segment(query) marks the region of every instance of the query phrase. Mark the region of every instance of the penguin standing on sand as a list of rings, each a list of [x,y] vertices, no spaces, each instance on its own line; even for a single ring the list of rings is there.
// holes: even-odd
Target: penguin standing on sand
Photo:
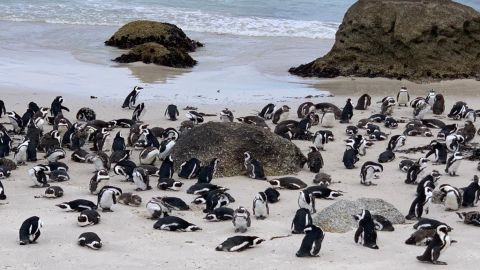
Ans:
[[[251,225],[251,223],[250,214],[247,209],[241,206],[234,211],[234,216],[232,220],[235,229],[235,233],[245,233],[247,230]]]
[[[219,161],[220,163],[219,159],[215,158],[213,158],[207,166],[205,166],[201,167],[201,168],[198,175],[198,183],[210,183],[214,177],[218,166]]]
[[[325,234],[320,227],[316,226],[312,224],[308,226],[304,229],[305,235],[302,241],[300,248],[296,253],[296,257],[315,257],[319,254],[321,247]]]
[[[172,178],[174,173],[174,164],[173,159],[171,155],[168,155],[162,163],[159,170],[159,179],[166,178]]]
[[[448,184],[443,184],[441,185],[440,185],[439,189],[442,194],[441,199],[443,202],[445,206],[447,211],[455,211],[459,209],[461,207],[462,203],[462,198],[459,189]]]
[[[312,214],[316,212],[315,203],[315,197],[313,193],[308,191],[309,190],[302,190],[301,192],[300,190],[299,196],[297,200],[298,205],[300,209],[306,209]]]
[[[366,94],[364,94],[358,99],[357,104],[355,108],[357,110],[367,110],[367,109],[371,104],[371,99],[370,95]]]
[[[233,122],[234,118],[232,111],[231,111],[227,108],[226,108],[220,112],[220,120],[223,122]]]
[[[326,130],[319,130],[314,134],[313,141],[314,146],[319,150],[324,150],[324,145],[328,143],[329,141],[333,141],[334,139],[333,133],[330,132]]]
[[[313,221],[309,210],[304,208],[301,208],[297,210],[291,225],[291,232],[294,234],[303,234],[306,227],[313,224]]]
[[[410,99],[409,93],[406,87],[401,87],[401,88],[397,94],[397,102],[398,106],[400,106],[402,105],[406,107],[409,105]]]
[[[25,165],[28,160],[28,156],[27,152],[28,146],[30,142],[27,138],[23,143],[18,146],[15,152],[14,157],[14,161],[15,161],[17,165]]]
[[[447,148],[445,144],[434,140],[429,145],[433,148],[426,154],[425,158],[429,158],[432,154],[434,157],[434,162],[439,164],[443,164],[447,163]]]
[[[176,121],[178,116],[179,116],[179,112],[177,106],[173,104],[171,104],[167,106],[166,110],[164,115],[169,117],[167,118],[172,121]]]
[[[258,193],[257,193],[253,201],[253,214],[257,219],[261,219],[262,220],[268,217],[269,213],[269,208],[268,203],[267,196],[264,192],[260,192]]]
[[[347,169],[351,169],[355,168],[355,163],[359,161],[358,154],[358,150],[355,149],[349,146],[347,146],[343,156],[343,161],[344,165]]]
[[[199,160],[195,158],[191,158],[191,159],[182,163],[179,170],[178,177],[187,179],[191,179],[196,178],[200,170],[200,162]]]
[[[477,175],[474,175],[472,182],[467,187],[463,188],[462,188],[464,192],[463,195],[462,207],[474,207],[477,202],[478,202],[480,194],[480,190],[479,179]]]
[[[447,262],[438,261],[440,254],[444,251],[450,246],[452,242],[448,233],[448,226],[444,225],[439,225],[436,229],[436,233],[432,240],[429,243],[423,255],[417,256],[417,260],[438,265],[447,265]]]
[[[427,168],[428,159],[424,158],[421,158],[411,166],[410,167],[407,172],[407,178],[405,181],[406,184],[416,184],[419,179],[420,181],[425,173],[426,166]]]
[[[429,205],[431,202],[433,194],[433,190],[431,187],[427,186],[420,191],[422,191],[421,193],[417,193],[416,197],[412,203],[408,214],[405,218],[408,220],[419,219],[422,217],[424,209],[426,214],[428,214],[429,210]]]
[[[282,106],[282,107],[275,111],[273,115],[272,122],[275,124],[277,124],[288,119],[290,108],[289,106],[285,105]]]
[[[273,115],[273,114],[275,111],[275,105],[273,103],[269,103],[264,107],[258,115],[260,117],[266,120],[268,120],[272,119]]]
[[[15,111],[11,111],[6,113],[7,117],[8,116],[11,126],[12,125],[14,133],[20,133],[24,130],[26,123],[23,123],[23,121],[21,117]]]
[[[342,111],[340,122],[341,123],[349,123],[351,119],[353,116],[353,106],[350,98],[348,98],[345,106]]]
[[[141,87],[135,86],[133,90],[128,94],[123,103],[122,108],[134,109],[136,105],[136,101],[138,96],[140,92],[143,88]]]
[[[302,119],[311,113],[315,111],[315,107],[313,103],[311,102],[305,102],[301,104],[300,104],[297,110],[297,114],[298,118]]]
[[[377,239],[377,234],[375,228],[375,224],[372,217],[371,213],[367,210],[363,210],[361,214],[353,216],[358,223],[358,227],[355,233],[354,238],[355,243],[362,243],[363,241],[363,246],[368,247],[374,249],[380,249],[376,243]]]
[[[38,239],[41,233],[40,230],[44,224],[38,216],[32,216],[24,221],[21,226],[19,230],[19,241],[20,245],[25,245],[28,243],[35,243],[37,239]]]
[[[383,172],[383,166],[380,164],[375,162],[369,161],[367,161],[362,165],[360,173],[360,177],[361,179],[360,184],[368,186],[373,185],[377,185],[373,183],[372,183],[371,179],[374,178],[378,178],[380,173]]]
[[[331,128],[334,126],[336,117],[335,116],[334,112],[331,110],[325,110],[323,114],[321,120],[321,126],[327,128]]]
[[[406,140],[406,136],[402,135],[395,135],[390,138],[387,148],[387,150],[395,151],[399,149],[401,147],[405,145]]]
[[[457,172],[460,165],[461,161],[463,158],[463,156],[461,152],[455,152],[450,156],[446,162],[446,166],[445,171],[447,173],[451,176],[457,176]]]
[[[253,155],[249,152],[245,152],[244,155],[244,165],[247,171],[248,178],[249,177],[253,179],[266,180],[265,174],[264,171],[263,166],[260,161],[259,161],[253,157]]]
[[[113,140],[112,146],[112,150],[113,152],[118,151],[122,151],[126,150],[126,145],[124,137],[122,135],[121,131],[118,131],[116,135]]]
[[[57,96],[53,101],[50,108],[50,112],[53,117],[56,117],[57,115],[62,113],[62,110],[70,111],[68,108],[62,105],[63,101],[63,97],[61,96]]]
[[[104,186],[100,191],[98,194],[98,201],[97,206],[101,208],[103,212],[114,212],[111,209],[112,206],[117,203],[118,199],[121,195],[123,191],[119,188],[111,186]]]
[[[133,170],[133,175],[132,173],[133,178],[133,182],[134,182],[137,188],[136,187],[136,191],[143,191],[150,190],[151,188],[151,186],[149,184],[149,176],[146,170],[140,167],[138,167]]]
[[[425,97],[425,101],[429,104],[427,105],[433,106],[435,102],[436,93],[434,89],[431,89],[428,94],[426,98]]]
[[[445,110],[445,100],[443,95],[441,94],[436,94],[434,103],[433,104],[432,108],[433,114],[438,115],[442,115]]]
[[[145,114],[146,110],[145,109],[145,105],[143,102],[141,103],[135,107],[133,114],[131,119],[136,122],[140,122],[141,117]]]
[[[322,156],[320,152],[315,146],[312,146],[307,156],[307,164],[311,172],[318,173],[320,172],[320,169],[322,169],[324,165],[324,161]]]

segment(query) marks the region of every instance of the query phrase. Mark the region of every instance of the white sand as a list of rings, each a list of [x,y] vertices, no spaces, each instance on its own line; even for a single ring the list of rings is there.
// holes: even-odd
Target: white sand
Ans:
[[[0,258],[2,269],[49,269],[53,268],[94,269],[105,267],[112,269],[152,269],[157,266],[166,269],[289,269],[296,266],[305,269],[387,269],[431,268],[418,262],[415,257],[423,253],[425,247],[409,246],[403,243],[413,231],[412,224],[396,225],[395,232],[378,232],[379,250],[372,250],[355,244],[353,240],[354,230],[344,234],[327,233],[319,258],[295,258],[303,236],[299,235],[269,241],[270,237],[290,234],[290,225],[297,208],[296,202],[298,191],[281,191],[281,201],[270,206],[270,216],[264,221],[252,220],[252,226],[246,234],[259,236],[269,240],[255,248],[239,253],[215,252],[214,247],[229,237],[234,235],[232,222],[209,223],[203,220],[204,215],[199,208],[175,214],[203,228],[200,232],[180,233],[153,230],[153,220],[146,219],[145,201],[154,196],[177,196],[189,202],[195,197],[184,192],[195,180],[182,180],[185,184],[180,192],[153,190],[137,193],[145,200],[140,208],[116,205],[113,213],[100,213],[102,217],[100,224],[91,227],[81,228],[76,225],[77,213],[65,213],[53,205],[61,202],[81,198],[96,201],[96,197],[88,193],[88,183],[94,169],[93,165],[73,163],[69,159],[71,151],[67,151],[67,157],[64,161],[70,166],[71,182],[57,184],[64,188],[65,196],[59,200],[35,199],[34,196],[42,193],[43,189],[30,188],[31,182],[26,171],[36,163],[31,163],[14,171],[9,179],[3,180],[9,204],[0,206],[1,223],[0,238]],[[405,215],[414,197],[415,186],[403,184],[406,175],[398,170],[399,153],[396,160],[385,165],[385,171],[375,187],[365,187],[359,184],[359,168],[366,160],[377,160],[378,154],[386,148],[387,141],[377,142],[357,164],[357,169],[346,170],[341,161],[344,149],[345,125],[337,124],[332,130],[336,137],[335,142],[328,144],[322,154],[326,164],[322,171],[332,175],[333,180],[342,182],[331,187],[345,192],[345,200],[366,197],[381,198],[395,205]],[[430,213],[425,216],[446,222],[453,227],[452,238],[458,241],[439,258],[449,263],[451,269],[476,269],[480,257],[479,253],[478,228],[468,226],[461,223],[455,213],[445,211],[442,205],[432,205]],[[101,98],[93,100],[65,95],[64,105],[72,110],[65,116],[73,121],[78,109],[85,106],[94,107],[100,120],[131,116],[131,112],[120,109],[121,100]],[[246,206],[250,211],[254,194],[268,187],[268,183],[238,176],[227,178],[215,178],[213,183],[228,187],[237,201],[229,207]],[[35,94],[2,89],[1,93],[8,110],[16,110],[19,114],[23,113],[29,101],[34,100],[41,106],[49,106],[55,94]],[[18,246],[18,230],[23,220],[34,215],[41,217],[45,224],[37,245]],[[181,123],[164,120],[163,115],[166,105],[159,101],[148,100],[146,104],[148,110],[143,120],[153,126],[176,127]],[[476,172],[476,162],[463,161],[459,177],[442,176],[440,183],[449,183],[458,187],[465,187]],[[96,232],[103,240],[104,246],[99,252],[79,247],[76,242],[79,235],[87,231]],[[236,104],[230,107],[236,116],[248,115],[262,107],[258,105]],[[135,187],[130,183],[120,182],[123,177],[115,176],[109,182],[131,193]],[[429,143],[429,138],[408,137],[406,148]],[[315,102],[333,102],[343,108],[346,96],[311,100]],[[411,117],[411,108],[395,108],[394,117],[402,119]],[[355,111],[353,123],[362,118],[366,118],[379,107],[376,103],[368,112]],[[217,113],[223,108],[223,104],[199,106],[202,112]],[[314,174],[304,169],[296,175],[311,185]],[[305,100],[287,100],[288,105],[293,108],[289,119],[296,119],[296,107]],[[335,202],[326,200],[317,200],[317,211]],[[311,143],[303,141],[294,141],[306,153]],[[383,129],[386,133],[397,134],[403,132],[403,124],[396,130]],[[449,94],[446,98],[448,111],[455,100]],[[466,101],[476,109],[480,104],[480,99]],[[396,94],[396,89],[384,83],[390,95]],[[472,83],[466,88],[460,82],[457,88],[463,91],[477,84]],[[139,151],[135,151],[132,158],[137,159]],[[354,103],[361,93],[355,92]],[[379,100],[383,95],[374,96],[374,101]],[[439,171],[443,171],[444,166],[435,166]],[[9,122],[4,116],[0,122]],[[315,125],[312,132],[321,128]],[[440,266],[434,269],[448,269]],[[408,157],[416,158],[419,154]],[[213,117],[207,120],[217,120]]]

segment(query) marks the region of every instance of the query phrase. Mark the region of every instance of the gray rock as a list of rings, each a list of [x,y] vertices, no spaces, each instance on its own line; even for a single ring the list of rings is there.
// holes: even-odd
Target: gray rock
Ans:
[[[373,198],[361,198],[355,201],[340,200],[322,210],[323,211],[318,212],[312,216],[314,224],[321,227],[325,232],[344,233],[356,228],[357,224],[352,215],[359,214],[362,209],[367,209],[373,214],[382,215],[394,224],[401,224],[405,222],[405,219],[403,214],[391,204],[381,199]]]

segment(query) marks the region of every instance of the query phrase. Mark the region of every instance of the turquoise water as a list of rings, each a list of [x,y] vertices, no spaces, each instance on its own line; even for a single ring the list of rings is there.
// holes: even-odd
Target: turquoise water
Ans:
[[[0,20],[15,21],[29,21],[62,24],[107,25],[120,25],[128,21],[139,19],[150,19],[171,22],[188,31],[255,36],[288,36],[314,38],[333,38],[336,30],[345,12],[355,0],[178,0],[174,1],[170,0],[1,0],[0,5]],[[462,0],[461,2],[480,10],[480,0]]]

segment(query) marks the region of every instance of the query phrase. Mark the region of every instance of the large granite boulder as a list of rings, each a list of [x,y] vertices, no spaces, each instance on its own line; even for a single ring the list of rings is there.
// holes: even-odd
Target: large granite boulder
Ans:
[[[245,175],[246,173],[244,166],[244,151],[250,151],[256,159],[263,163],[266,177],[290,174],[298,172],[306,161],[306,157],[302,153],[298,147],[291,142],[275,134],[269,130],[251,125],[239,123],[209,122],[198,126],[189,131],[184,135],[180,136],[173,149],[172,155],[177,170],[181,163],[194,157],[199,159],[203,164],[207,164],[212,158],[219,158],[220,162],[217,172],[217,176],[226,176]]]
[[[289,69],[291,73],[301,76],[312,76],[328,78],[343,76],[404,78],[415,81],[466,78],[474,78],[476,74],[480,72],[480,13],[472,8],[449,0],[359,0],[349,8],[336,34],[336,40],[334,46],[328,54],[309,63]]]
[[[198,47],[204,46],[201,43],[190,39],[180,28],[172,24],[153,21],[142,20],[138,21],[134,21],[126,24],[119,29],[109,40],[105,41],[105,44],[109,46],[114,46],[123,49],[131,48],[137,45],[152,42],[158,43],[168,48],[174,48],[183,50],[189,52],[193,52]]]
[[[391,204],[381,199],[371,198],[361,198],[355,201],[340,200],[318,212],[312,216],[314,224],[320,226],[324,231],[338,233],[344,233],[356,228],[357,228],[357,223],[352,216],[353,215],[360,214],[363,209],[369,210],[373,214],[382,215],[394,224],[401,224],[405,222],[405,219],[403,214]]]
[[[169,49],[157,43],[151,42],[133,47],[129,52],[118,57],[114,61],[122,63],[128,63],[140,61],[147,64],[154,63],[154,64],[178,68],[182,68],[193,67],[197,63],[187,52],[177,49],[173,48]]]

